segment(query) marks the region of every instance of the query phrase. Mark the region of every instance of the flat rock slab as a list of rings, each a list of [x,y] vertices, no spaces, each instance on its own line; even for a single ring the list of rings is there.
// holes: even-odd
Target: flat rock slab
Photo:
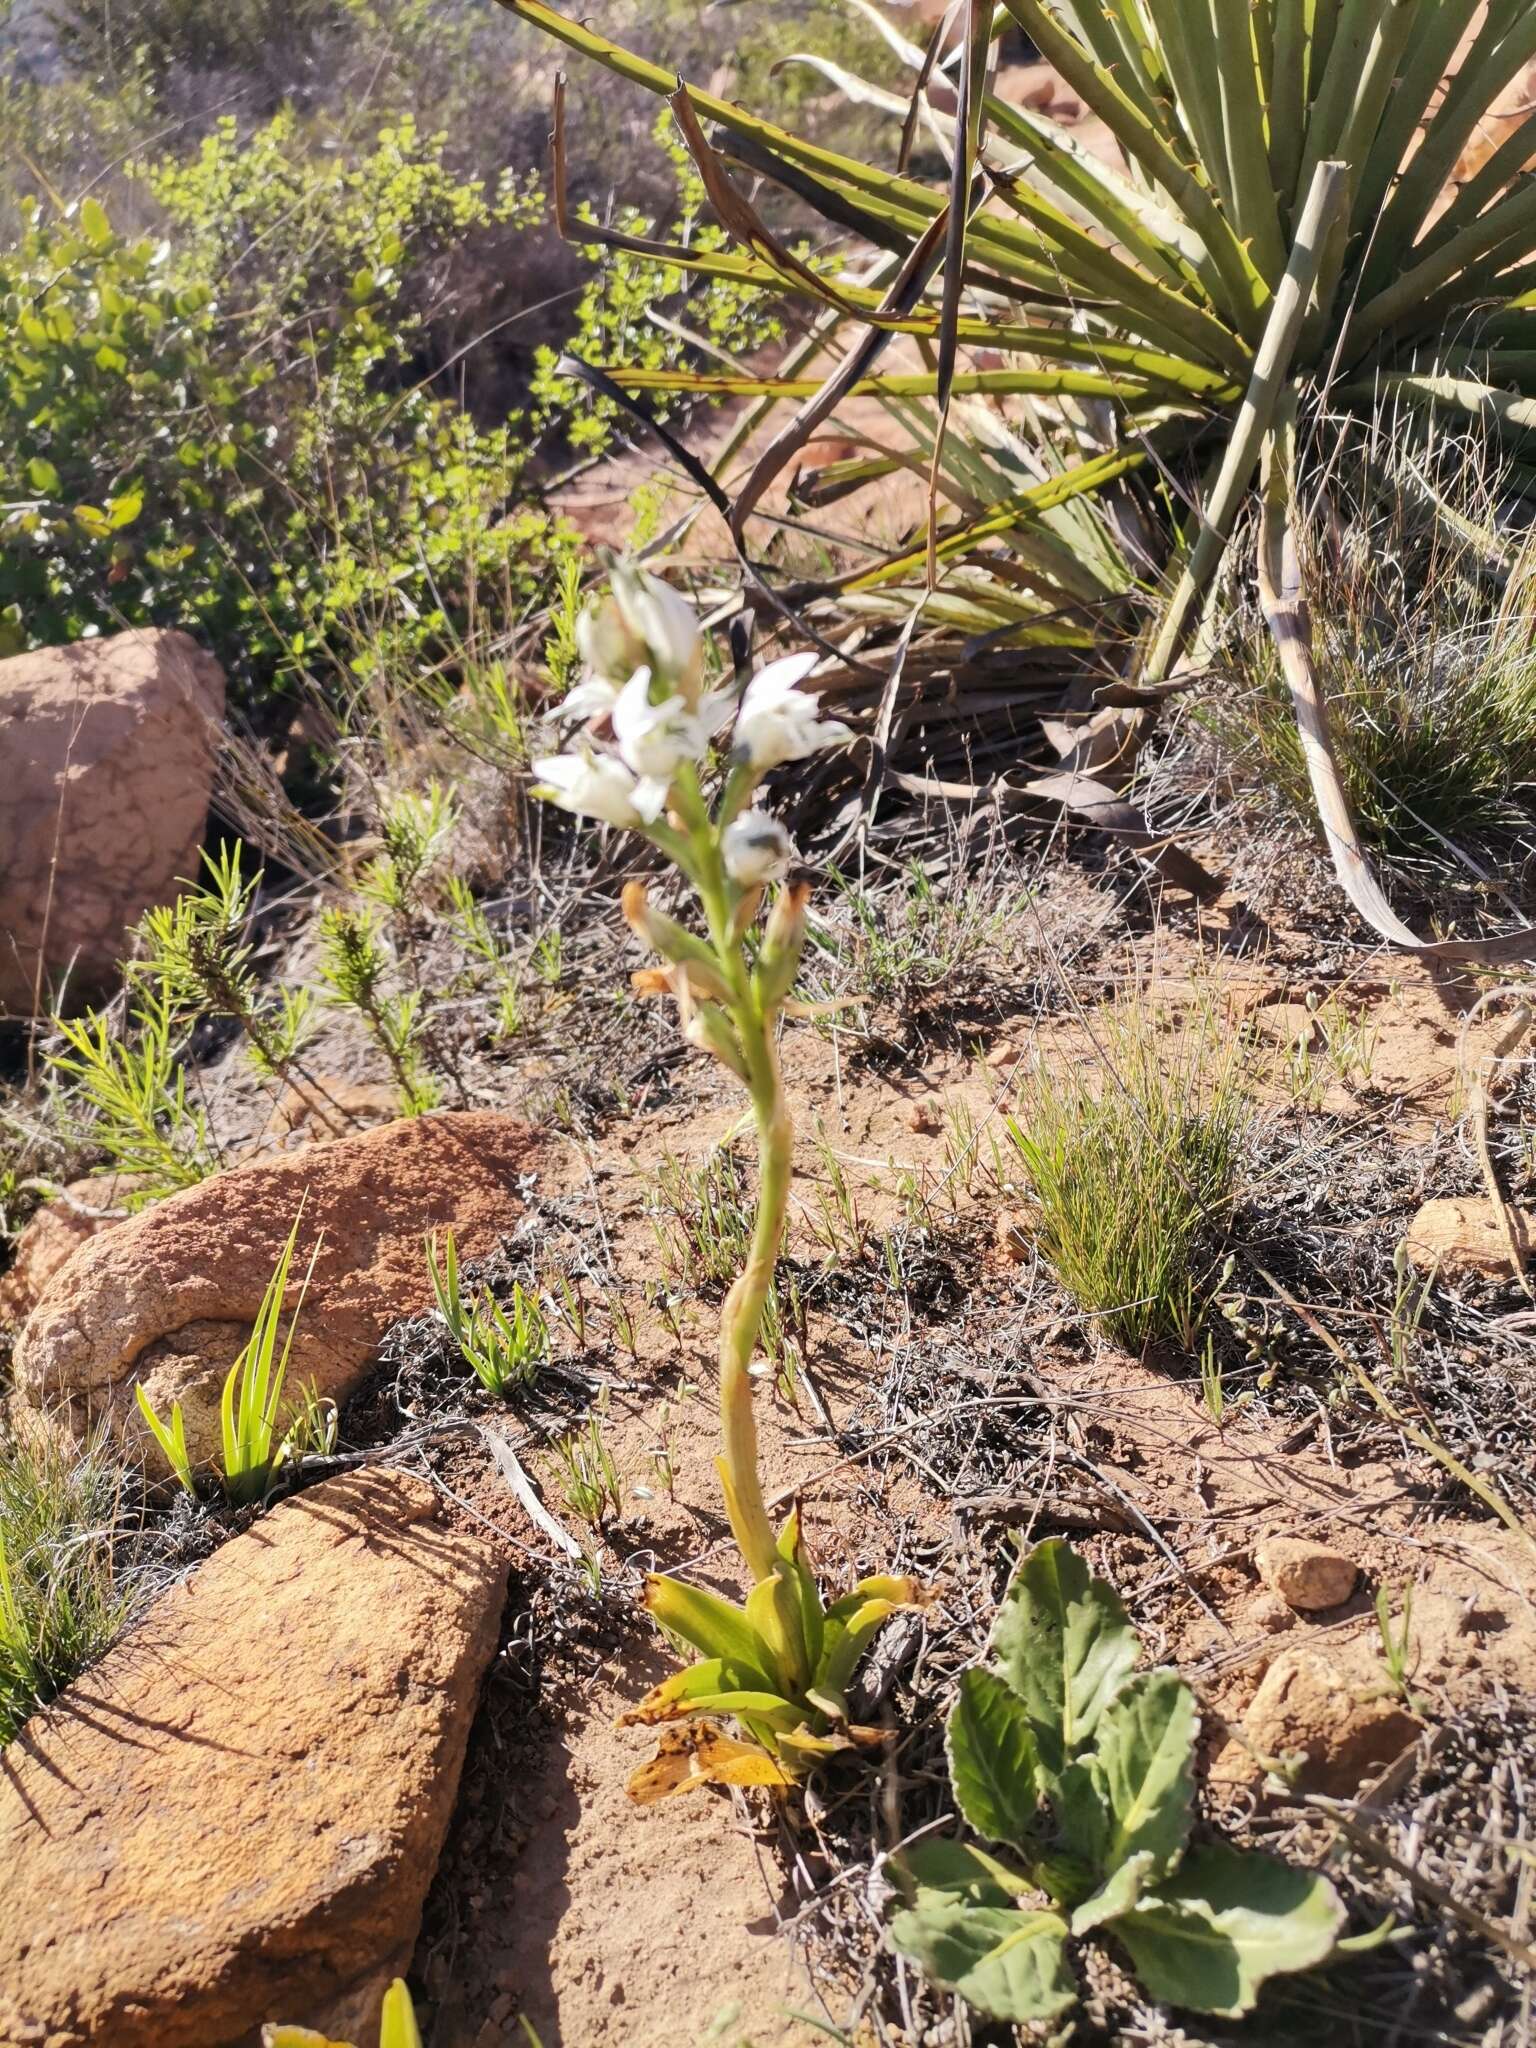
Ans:
[[[454,1802],[480,1682],[497,1640],[507,1565],[488,1545],[439,1522],[432,1488],[421,1478],[377,1467],[325,1483],[276,1507],[160,1600],[135,1631],[29,1724],[0,1758],[0,1852],[8,1908],[0,1917],[0,2041],[8,2048],[236,2048],[277,2018],[372,2042],[386,1982],[408,1964]]]
[[[247,1337],[289,1230],[304,1203],[290,1302],[318,1237],[323,1240],[294,1340],[288,1387],[312,1381],[320,1395],[341,1402],[356,1388],[391,1323],[429,1307],[432,1296],[423,1241],[433,1232],[453,1228],[463,1260],[488,1254],[521,1217],[520,1184],[538,1152],[538,1134],[504,1112],[478,1111],[406,1119],[281,1156],[258,1158],[180,1192],[88,1240],[51,1275],[16,1348],[15,1381],[22,1400],[50,1412],[66,1411],[81,1429],[101,1416],[159,1472],[166,1468],[137,1411],[133,1383],[140,1379],[159,1414],[182,1401],[190,1454],[201,1462],[219,1443],[219,1397],[225,1373]]]

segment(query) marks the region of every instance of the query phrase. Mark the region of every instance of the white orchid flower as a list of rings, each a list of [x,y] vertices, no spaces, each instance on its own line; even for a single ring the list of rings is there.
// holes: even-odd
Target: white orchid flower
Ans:
[[[612,583],[615,600],[630,630],[641,639],[653,670],[672,684],[692,704],[696,702],[703,676],[704,642],[699,620],[691,603],[653,573],[623,563],[614,568]]]
[[[559,722],[588,721],[612,712],[619,693],[617,685],[606,677],[595,673],[589,673],[553,709],[551,716]]]
[[[680,766],[699,761],[707,749],[710,735],[704,720],[682,696],[668,693],[658,701],[653,697],[654,685],[651,669],[641,667],[619,693],[612,712],[614,736],[622,759],[644,782],[661,784],[663,796]]]
[[[636,778],[620,760],[608,755],[598,755],[585,748],[536,760],[531,764],[536,780],[533,793],[569,811],[631,830],[642,824],[641,795]]]
[[[817,696],[798,687],[814,669],[819,656],[804,652],[772,661],[753,678],[743,695],[736,722],[733,749],[736,758],[758,772],[805,757],[821,749],[852,739],[852,729],[840,721],[821,718]]]
[[[766,812],[754,808],[743,813],[726,828],[722,838],[722,851],[725,867],[732,880],[744,887],[755,887],[781,878],[798,855],[793,840],[782,824]]]
[[[620,685],[644,665],[669,682],[691,704],[697,699],[703,675],[705,648],[699,620],[691,604],[660,578],[631,564],[616,562],[611,571],[611,595],[586,605],[576,621],[575,637],[584,661],[596,675]]]

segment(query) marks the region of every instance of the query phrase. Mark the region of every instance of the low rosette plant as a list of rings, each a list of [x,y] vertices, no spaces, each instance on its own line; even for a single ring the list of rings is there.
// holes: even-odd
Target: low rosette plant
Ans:
[[[662,1575],[647,1580],[646,1607],[666,1633],[698,1650],[701,1658],[653,1690],[625,1720],[669,1727],[657,1758],[634,1775],[630,1790],[642,1802],[706,1782],[785,1787],[824,1758],[880,1738],[849,1724],[846,1691],[860,1656],[886,1617],[918,1596],[907,1578],[869,1577],[843,1598],[826,1603],[804,1556],[796,1512],[776,1532],[762,1495],[751,1369],[782,1239],[791,1184],[793,1128],[777,1056],[777,1028],[791,1001],[804,939],[809,884],[790,878],[797,852],[783,824],[754,800],[768,771],[852,738],[805,687],[818,657],[794,654],[767,664],[742,689],[706,687],[707,646],[694,609],[658,577],[630,563],[610,564],[610,593],[583,612],[576,634],[587,672],[555,714],[578,729],[562,753],[534,761],[536,793],[570,811],[644,835],[693,886],[704,930],[695,932],[653,906],[641,882],[624,890],[625,917],[661,963],[634,976],[639,991],[673,998],[685,1039],[719,1059],[749,1090],[759,1142],[759,1189],[750,1253],[722,1308],[720,1350],[721,1455],[717,1461],[729,1523],[754,1583],[743,1607]],[[731,1716],[745,1739],[728,1736],[708,1719]]]
[[[980,2010],[1014,2022],[1049,2022],[1068,2012],[1079,1996],[1067,1946],[1074,1937],[1112,1938],[1150,1998],[1229,2018],[1250,2012],[1266,1978],[1307,1969],[1376,1937],[1340,1943],[1346,1909],[1325,1876],[1219,1843],[1191,1844],[1198,1711],[1192,1690],[1171,1668],[1137,1671],[1138,1639],[1116,1594],[1064,1543],[1050,1539],[1028,1554],[1006,1596],[990,1642],[994,1662],[965,1671],[946,1729],[953,1796],[972,1830],[1003,1853],[956,1840],[919,1842],[897,1859],[914,1901],[891,1924],[893,1945]]]

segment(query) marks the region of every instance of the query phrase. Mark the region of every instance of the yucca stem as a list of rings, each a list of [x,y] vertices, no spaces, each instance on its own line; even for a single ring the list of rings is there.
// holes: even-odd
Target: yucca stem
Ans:
[[[752,1014],[738,1014],[738,1028],[748,1064],[759,1148],[759,1183],[756,1216],[746,1265],[730,1290],[722,1311],[720,1349],[720,1396],[723,1444],[720,1467],[733,1534],[756,1581],[773,1576],[779,1556],[761,1487],[751,1368],[783,1235],[792,1170],[793,1130],[772,1035],[772,1019]]]

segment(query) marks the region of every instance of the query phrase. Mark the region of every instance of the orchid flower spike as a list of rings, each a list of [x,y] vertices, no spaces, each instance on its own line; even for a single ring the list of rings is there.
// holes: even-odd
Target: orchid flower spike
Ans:
[[[749,683],[742,698],[735,725],[733,755],[758,774],[786,762],[798,760],[824,748],[844,743],[853,737],[852,729],[842,722],[821,717],[816,694],[799,688],[815,667],[818,657],[812,652],[779,658],[765,666]]]

